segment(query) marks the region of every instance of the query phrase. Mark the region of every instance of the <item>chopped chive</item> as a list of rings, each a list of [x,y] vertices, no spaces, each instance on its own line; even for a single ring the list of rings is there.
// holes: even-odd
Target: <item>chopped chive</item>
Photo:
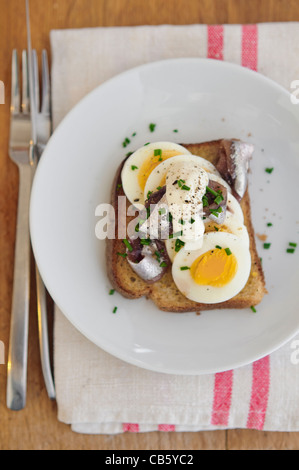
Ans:
[[[269,249],[271,247],[271,243],[264,243],[263,245],[264,249]]]
[[[178,133],[179,132],[178,129],[174,129],[173,131],[174,133]]]
[[[159,185],[156,189],[158,190],[156,191],[159,191],[163,188],[160,186]]]
[[[185,225],[185,221],[182,219],[180,219],[179,222],[181,225]]]
[[[184,266],[179,269],[182,271],[190,270],[191,268],[187,266]]]
[[[177,232],[173,234],[169,235],[169,239],[177,238],[183,235],[183,231],[179,231],[181,232]]]
[[[214,196],[217,197],[219,194],[208,186],[206,187],[206,191],[210,193]]]
[[[117,255],[122,257],[125,258],[127,257],[127,254],[125,253],[117,253]]]
[[[141,245],[148,246],[151,244],[151,240],[149,239],[141,239],[140,241]]]
[[[267,226],[270,227],[274,225],[272,223],[268,223]]]
[[[215,210],[211,210],[211,214],[215,216],[215,217],[219,217],[219,213],[222,213],[223,210],[222,207],[219,207],[219,208]]]
[[[122,188],[122,184],[118,184],[117,186],[117,190],[121,190]]]
[[[214,203],[218,204],[219,205],[223,200],[224,199],[223,196],[219,195],[214,199]]]
[[[269,174],[271,174],[274,170],[274,168],[266,168],[265,171]]]
[[[286,253],[290,253],[292,254],[296,251],[295,250],[294,248],[290,248],[286,250],[288,252]]]
[[[160,265],[160,267],[167,267],[167,263],[166,262],[162,262]]]
[[[209,205],[208,199],[207,196],[204,195],[202,199],[203,207],[208,207]]]
[[[190,223],[193,224],[195,223],[195,220],[192,218],[191,217]]]
[[[215,231],[218,232],[219,230],[219,228],[215,226],[214,227]]]
[[[149,128],[150,132],[154,132],[156,127],[156,124],[151,123],[149,126]]]
[[[295,247],[296,248],[297,247],[297,243],[290,242],[289,245],[291,247]]]
[[[191,188],[185,185],[183,185],[181,189],[183,190],[190,191]]]
[[[251,309],[253,313],[257,313],[257,311],[255,307],[253,306],[251,306]]]
[[[146,146],[150,145],[150,142],[147,142],[147,143],[143,145]]]
[[[123,240],[124,243],[128,250],[131,252],[133,251],[133,247],[132,246],[129,242],[129,241],[125,239],[126,240]]]
[[[135,137],[137,134],[135,131],[132,135],[132,137]]]
[[[115,314],[117,312],[118,308],[119,307],[115,307],[113,310],[113,314]]]
[[[114,295],[115,291],[115,289],[111,289],[109,293],[110,296]]]
[[[148,191],[147,195],[147,199],[149,199],[149,197],[154,193],[152,191]]]
[[[222,247],[218,245],[216,245],[216,248],[222,250]]]
[[[123,143],[124,144],[122,144],[124,148],[128,146],[126,145],[128,145],[132,142],[127,138],[126,138]]]
[[[134,165],[131,166],[132,171],[136,170],[137,168],[138,170],[138,167]]]
[[[127,159],[128,158],[134,153],[132,152],[128,152],[126,155]]]
[[[161,253],[157,251],[155,251],[155,254],[158,259],[161,257]]]
[[[162,149],[155,149],[154,152],[154,156],[162,156]]]
[[[228,248],[226,248],[225,251],[228,256],[232,255],[232,253],[230,249]]]
[[[163,161],[163,158],[161,156],[158,161],[161,162]]]
[[[177,239],[175,245],[175,252],[179,252],[184,245],[185,247],[185,242],[184,242],[179,239]]]

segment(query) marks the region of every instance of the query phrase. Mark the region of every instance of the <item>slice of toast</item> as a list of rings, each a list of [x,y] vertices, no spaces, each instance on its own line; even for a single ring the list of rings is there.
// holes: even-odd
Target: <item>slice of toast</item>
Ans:
[[[205,310],[230,308],[238,309],[249,308],[260,303],[263,297],[267,292],[265,285],[264,275],[259,256],[256,247],[254,230],[251,219],[251,210],[248,189],[241,202],[241,206],[244,214],[244,222],[247,228],[250,240],[250,250],[252,263],[250,276],[247,283],[243,289],[239,294],[227,301],[216,304],[205,304],[192,301],[186,298],[178,289],[173,280],[170,266],[163,278],[153,284],[148,284],[140,278],[137,275],[132,269],[126,259],[117,253],[125,253],[125,247],[123,241],[118,239],[111,240],[107,240],[106,255],[107,268],[108,276],[113,287],[125,297],[133,299],[139,298],[145,296],[153,301],[160,310],[171,312],[199,312]],[[221,140],[213,141],[196,144],[181,144],[193,154],[200,156],[215,164],[217,163],[219,149]],[[113,185],[111,202],[114,207],[116,215],[118,212],[118,196],[124,196],[121,184],[121,173],[124,163],[123,161],[118,170]],[[118,232],[118,223],[116,219],[116,235]],[[129,200],[126,206],[130,205]],[[128,217],[127,222],[131,220]]]

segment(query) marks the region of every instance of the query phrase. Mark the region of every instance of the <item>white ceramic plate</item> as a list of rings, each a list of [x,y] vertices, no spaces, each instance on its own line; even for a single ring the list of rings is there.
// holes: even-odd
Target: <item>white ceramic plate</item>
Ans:
[[[299,330],[298,300],[299,272],[299,247],[293,255],[285,253],[289,242],[299,242],[298,186],[299,176],[299,108],[291,103],[289,93],[265,77],[238,66],[212,60],[190,59],[175,59],[141,66],[114,78],[92,92],[70,112],[52,137],[39,165],[33,186],[31,206],[31,233],[34,252],[43,278],[52,297],[73,325],[95,344],[118,358],[140,367],[160,372],[190,375],[217,372],[247,364],[264,356],[281,346]],[[98,220],[94,213],[99,203],[109,202],[111,185],[116,169],[126,153],[151,141],[169,140],[181,143],[205,141],[233,136],[255,144],[255,151],[250,177],[250,189],[254,226],[258,234],[267,234],[271,248],[264,251],[262,242],[256,241],[262,258],[269,293],[258,307],[256,315],[250,310],[228,310],[204,312],[199,316],[193,313],[175,315],[159,311],[150,300],[126,300],[118,294],[109,297],[110,284],[107,279],[104,256],[105,242],[97,240],[94,229]],[[122,141],[134,132],[138,133],[126,150],[122,146]],[[156,131],[150,134],[149,123],[157,123]],[[275,168],[272,174],[265,173],[266,166]],[[111,313],[116,305],[118,309],[116,314]],[[266,227],[270,221],[274,226]]]

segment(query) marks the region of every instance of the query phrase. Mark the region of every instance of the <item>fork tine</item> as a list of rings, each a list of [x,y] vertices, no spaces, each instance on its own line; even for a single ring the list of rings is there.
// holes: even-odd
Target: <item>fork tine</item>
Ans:
[[[37,112],[39,112],[40,106],[40,98],[39,79],[39,74],[38,61],[36,49],[32,51],[33,71],[34,93],[35,103],[35,104]]]
[[[21,107],[24,114],[29,114],[30,108],[29,84],[28,71],[28,60],[27,51],[23,49],[22,56],[22,103]]]
[[[46,115],[50,115],[50,80],[49,71],[48,58],[47,51],[43,49],[42,56],[42,106],[41,110],[42,114]]]
[[[19,114],[20,110],[20,93],[19,72],[19,63],[17,50],[13,50],[12,59],[12,74],[11,95],[11,114],[14,115]]]

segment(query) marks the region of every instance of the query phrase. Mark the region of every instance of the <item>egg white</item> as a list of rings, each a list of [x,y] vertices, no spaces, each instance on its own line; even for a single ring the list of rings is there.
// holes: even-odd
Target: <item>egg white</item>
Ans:
[[[201,249],[196,251],[188,251],[183,248],[175,257],[172,267],[172,274],[174,282],[178,288],[188,299],[201,303],[215,304],[226,301],[234,297],[243,289],[247,282],[250,274],[251,266],[251,259],[250,252],[246,243],[235,235],[223,232],[212,232],[204,235],[203,245]],[[236,274],[232,280],[226,285],[222,287],[209,286],[197,284],[193,279],[189,270],[182,271],[180,268],[186,266],[191,267],[194,261],[203,254],[211,250],[216,249],[217,244],[223,248],[229,248],[237,260],[238,265]]]
[[[244,215],[241,207],[239,203],[235,197],[230,193],[228,194],[227,207],[227,213],[230,213],[235,216],[234,217],[238,219],[239,223],[243,224],[244,222]]]

